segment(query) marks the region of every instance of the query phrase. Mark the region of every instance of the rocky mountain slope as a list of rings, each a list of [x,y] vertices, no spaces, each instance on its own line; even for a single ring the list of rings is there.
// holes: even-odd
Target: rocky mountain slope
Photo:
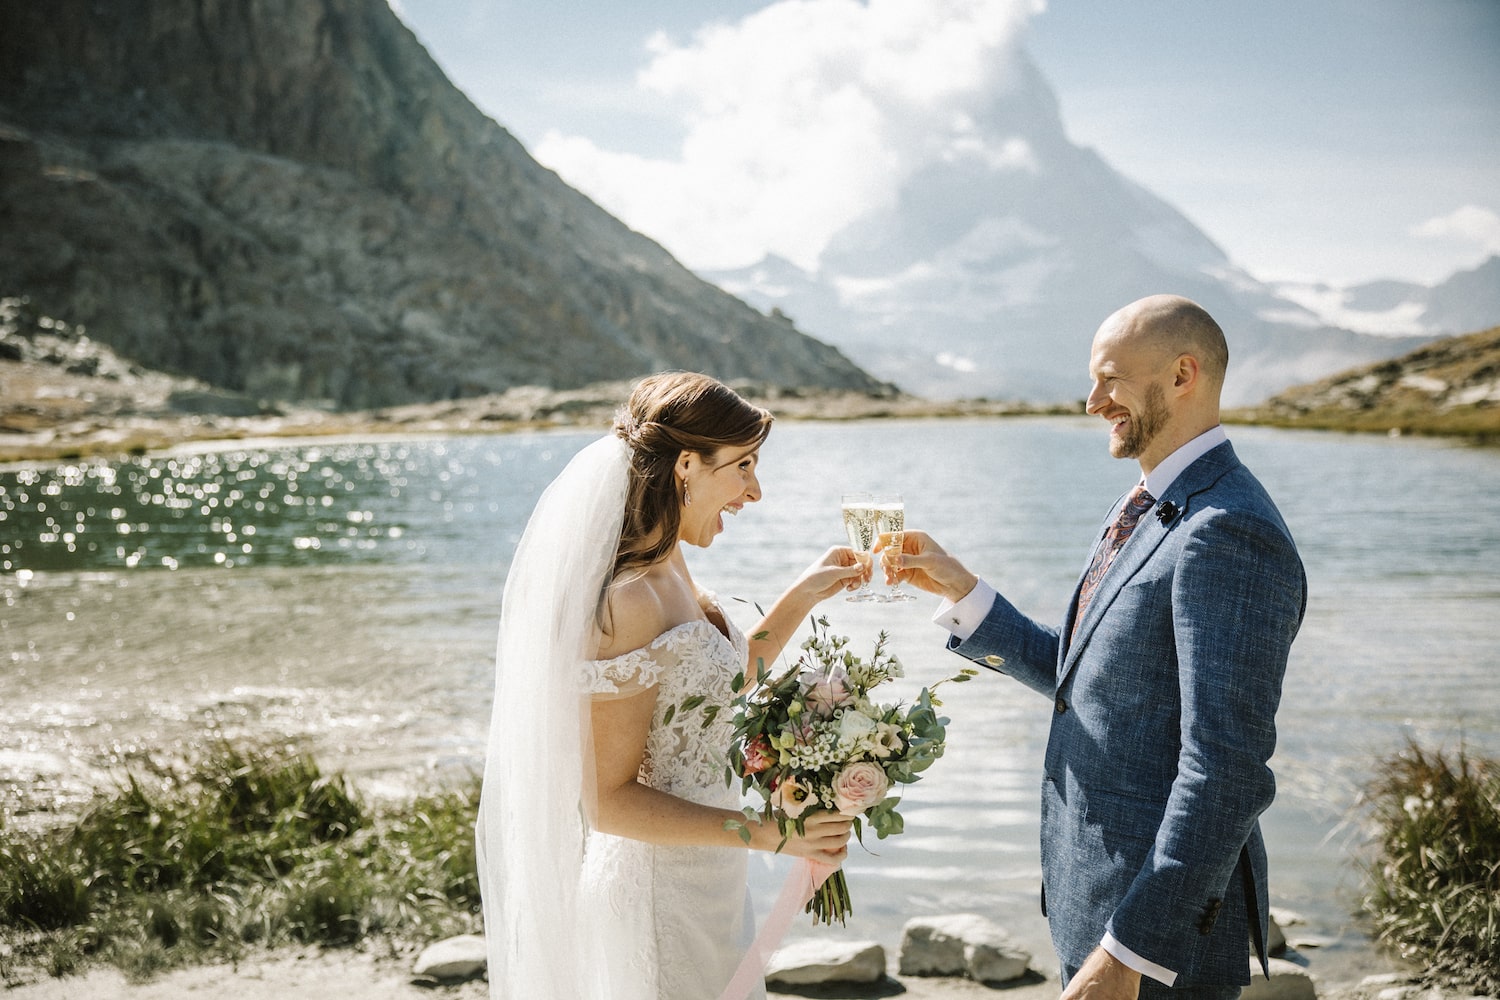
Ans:
[[[1465,436],[1489,442],[1500,442],[1500,326],[1480,332],[1437,340],[1396,359],[1356,368],[1311,384],[1289,389],[1255,408],[1234,413],[1237,420],[1296,427]]]
[[[531,384],[567,388],[673,366],[783,385],[889,392],[835,349],[697,279],[652,241],[628,229],[532,160],[520,144],[457,91],[384,0],[62,0],[54,3],[0,0],[0,295],[26,298],[134,361],[258,399],[295,400],[348,409],[470,396]]]

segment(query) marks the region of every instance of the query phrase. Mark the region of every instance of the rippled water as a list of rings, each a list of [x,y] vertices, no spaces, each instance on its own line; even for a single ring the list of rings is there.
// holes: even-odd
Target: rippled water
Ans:
[[[496,437],[257,445],[124,460],[0,469],[0,795],[16,823],[64,813],[127,764],[174,753],[216,734],[295,738],[378,794],[402,792],[479,768],[489,715],[493,635],[507,559],[538,491],[590,434],[534,434]],[[1500,453],[1441,443],[1231,428],[1236,447],[1276,497],[1302,549],[1312,589],[1307,621],[1294,648],[1279,719],[1278,800],[1266,817],[1275,903],[1302,911],[1328,943],[1314,963],[1371,964],[1367,944],[1348,916],[1358,875],[1346,860],[1358,831],[1343,822],[1372,760],[1412,737],[1500,755],[1500,568]],[[910,526],[928,528],[1029,613],[1059,619],[1100,517],[1133,479],[1133,466],[1109,459],[1096,421],[1061,419],[781,425],[763,453],[764,502],[748,508],[710,550],[689,553],[695,573],[746,627],[786,580],[840,536],[838,493],[877,485],[905,492]],[[856,851],[849,865],[857,912],[845,934],[895,945],[907,915],[966,909],[1006,922],[1044,965],[1052,959],[1037,907],[1036,799],[1048,704],[1006,678],[987,676],[947,693],[951,751],[906,798],[907,835]],[[949,674],[960,662],[942,649],[930,598],[904,605],[825,604],[834,628],[866,648],[884,627],[908,668],[907,692]],[[755,869],[756,890],[769,895],[780,870],[772,863]]]

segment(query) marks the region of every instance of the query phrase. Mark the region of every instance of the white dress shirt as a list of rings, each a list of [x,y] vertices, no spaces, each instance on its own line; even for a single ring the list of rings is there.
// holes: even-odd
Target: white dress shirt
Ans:
[[[962,642],[970,638],[991,610],[997,591],[982,578],[977,585],[956,603],[944,599],[932,620]],[[1209,451],[1228,440],[1222,425],[1215,425],[1173,452],[1141,480],[1152,497],[1160,499],[1182,472]],[[1169,987],[1173,985],[1177,974],[1134,953],[1106,932],[1100,945],[1115,958],[1132,969]]]

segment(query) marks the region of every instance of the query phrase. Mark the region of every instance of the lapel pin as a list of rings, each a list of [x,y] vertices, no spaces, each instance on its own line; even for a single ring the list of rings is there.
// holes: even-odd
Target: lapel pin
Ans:
[[[1165,501],[1158,505],[1156,513],[1157,518],[1162,525],[1167,525],[1178,516],[1179,511],[1175,504],[1170,501]]]

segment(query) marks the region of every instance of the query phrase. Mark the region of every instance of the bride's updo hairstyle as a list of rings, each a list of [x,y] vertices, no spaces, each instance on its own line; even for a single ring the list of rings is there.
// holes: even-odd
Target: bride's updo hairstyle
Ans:
[[[622,531],[614,566],[615,576],[625,568],[647,566],[666,556],[677,543],[683,499],[675,473],[676,459],[685,450],[709,459],[722,447],[753,448],[763,443],[770,431],[773,418],[769,412],[748,402],[722,383],[701,373],[669,372],[649,376],[638,383],[614,424],[614,433],[630,445],[632,455]]]

